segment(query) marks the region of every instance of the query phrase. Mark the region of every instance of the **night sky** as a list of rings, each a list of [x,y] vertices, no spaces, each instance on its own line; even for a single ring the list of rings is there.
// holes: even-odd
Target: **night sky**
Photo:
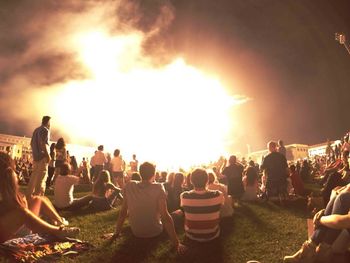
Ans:
[[[249,143],[254,151],[265,147],[266,141],[283,139],[286,144],[295,143],[312,144],[322,142],[328,138],[337,139],[349,130],[350,72],[350,56],[344,47],[335,41],[334,34],[338,32],[345,33],[350,40],[350,0],[226,0],[184,0],[162,1],[148,0],[146,1],[123,1],[115,11],[116,16],[124,24],[147,32],[152,29],[165,3],[172,10],[173,18],[158,34],[144,43],[145,53],[159,58],[159,63],[164,62],[173,55],[181,55],[190,64],[204,71],[219,77],[232,94],[240,94],[252,98],[231,115],[239,122],[239,142],[231,147],[242,150]],[[14,110],[6,101],[15,98],[27,86],[15,87],[9,84],[14,77],[30,74],[34,76],[32,85],[42,88],[49,84],[57,83],[76,78],[84,78],[84,74],[76,66],[71,53],[46,51],[44,42],[37,41],[43,32],[61,26],[56,24],[50,24],[50,17],[62,14],[78,15],[91,5],[98,4],[103,1],[83,1],[79,4],[74,1],[9,1],[0,1],[0,132],[30,136],[32,129],[41,121],[11,116]],[[29,60],[25,54],[34,47],[44,52],[35,52]],[[130,9],[130,2],[137,7],[137,11]],[[215,125],[215,120],[208,120],[209,124]],[[138,19],[134,19],[136,11]]]

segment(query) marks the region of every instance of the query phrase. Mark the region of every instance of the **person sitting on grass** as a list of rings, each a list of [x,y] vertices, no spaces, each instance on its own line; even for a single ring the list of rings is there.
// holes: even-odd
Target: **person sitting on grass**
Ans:
[[[111,181],[109,172],[106,170],[101,170],[97,178],[93,185],[93,191],[92,189],[93,197],[91,204],[91,207],[95,210],[108,210],[112,208],[117,198],[119,199],[123,198],[121,194],[121,189],[115,186]]]
[[[184,179],[185,181],[184,174],[182,173],[175,173],[172,185],[169,186],[166,192],[167,192],[167,204],[168,210],[170,213],[179,209],[180,209],[180,195],[183,191]]]
[[[332,256],[332,245],[336,240],[344,228],[350,233],[350,184],[347,185],[333,192],[331,200],[327,204],[326,208],[320,211],[315,215],[313,220],[315,228],[315,231],[309,240],[304,242],[300,250],[293,255],[284,257],[284,263],[291,262],[305,262],[309,263],[316,262],[331,262]]]
[[[141,181],[141,177],[139,173],[137,172],[133,172],[131,176],[130,180],[137,181]]]
[[[190,178],[195,190],[187,191],[181,194],[181,206],[183,209],[185,217],[185,221],[184,225],[186,236],[191,240],[203,242],[212,240],[220,236],[220,228],[219,224],[220,220],[220,211],[221,207],[224,203],[224,196],[222,192],[218,191],[212,191],[207,189],[208,175],[204,169],[197,168],[192,173]]]
[[[242,197],[242,200],[247,201],[253,201],[257,200],[258,190],[259,190],[258,179],[258,173],[255,167],[254,161],[250,161],[249,164],[248,168],[244,171],[244,175],[242,180],[243,182],[245,192],[244,193]]]
[[[140,165],[139,170],[142,180],[141,182],[131,181],[127,183],[124,189],[124,197],[122,206],[118,218],[115,232],[111,239],[111,241],[115,240],[120,234],[125,220],[128,214],[129,216],[129,222],[133,235],[140,238],[150,238],[158,236],[163,232],[163,226],[169,237],[174,247],[179,254],[183,254],[186,249],[179,241],[175,231],[173,220],[168,212],[167,207],[166,194],[163,185],[154,182],[155,174],[155,166],[148,162],[146,162]]]
[[[44,233],[51,234],[60,238],[71,237],[76,237],[81,229],[77,228],[64,226],[66,222],[63,218],[61,218],[48,199],[41,196],[33,196],[27,200],[23,194],[19,190],[17,177],[14,171],[14,162],[8,154],[0,152],[0,243],[4,242],[12,238],[17,237],[21,234],[21,230],[25,227],[29,230],[38,233]],[[52,223],[49,223],[40,218],[39,215],[45,216]]]
[[[296,195],[305,196],[306,192],[305,191],[304,184],[299,174],[296,169],[296,166],[293,164],[289,166],[290,172],[290,177],[293,188]]]
[[[80,184],[85,181],[83,179],[71,174],[71,166],[65,161],[60,167],[59,175],[57,176],[54,187],[54,204],[58,209],[63,210],[77,210],[83,207],[88,205],[92,200],[92,195],[87,195],[83,197],[79,198],[74,198],[73,195],[74,189],[74,185]]]
[[[211,190],[217,190],[223,193],[225,202],[224,201],[224,205],[221,208],[220,213],[220,217],[228,217],[233,215],[232,198],[227,192],[227,186],[221,183],[219,183],[217,178],[216,175],[213,170],[209,170],[208,175],[208,189]]]

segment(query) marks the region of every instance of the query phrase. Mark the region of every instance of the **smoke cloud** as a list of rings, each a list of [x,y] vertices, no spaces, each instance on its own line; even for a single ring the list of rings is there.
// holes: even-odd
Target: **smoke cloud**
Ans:
[[[2,1],[0,5],[2,18],[0,36],[0,113],[1,125],[7,127],[7,129],[30,135],[32,129],[40,120],[46,109],[45,101],[32,101],[33,94],[44,94],[56,89],[58,84],[66,83],[72,80],[83,80],[90,77],[87,69],[78,59],[77,53],[72,47],[72,40],[75,34],[91,29],[107,28],[111,34],[139,30],[145,34],[142,45],[143,52],[156,62],[165,61],[165,52],[161,48],[161,40],[159,36],[170,24],[174,17],[174,11],[169,1],[154,1],[151,6],[143,4],[143,1],[96,1],[92,0],[84,1],[65,0],[61,1],[48,1],[35,0],[31,1]]]

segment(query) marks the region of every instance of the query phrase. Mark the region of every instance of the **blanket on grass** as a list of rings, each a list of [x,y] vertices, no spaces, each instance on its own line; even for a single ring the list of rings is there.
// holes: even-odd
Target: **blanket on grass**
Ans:
[[[67,238],[63,240],[50,235],[35,234],[31,234],[23,237],[12,239],[0,244],[0,255],[5,257],[16,262],[43,262],[56,261],[59,257],[64,256],[72,256],[76,255],[80,252],[90,250],[93,246],[87,242],[84,242],[77,239]]]

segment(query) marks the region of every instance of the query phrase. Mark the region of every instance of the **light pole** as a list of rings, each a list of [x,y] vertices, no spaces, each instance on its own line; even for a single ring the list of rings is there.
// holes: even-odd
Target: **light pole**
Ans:
[[[335,40],[341,44],[344,45],[344,46],[350,55],[350,47],[348,43],[346,42],[346,38],[345,34],[341,33],[335,33]]]

